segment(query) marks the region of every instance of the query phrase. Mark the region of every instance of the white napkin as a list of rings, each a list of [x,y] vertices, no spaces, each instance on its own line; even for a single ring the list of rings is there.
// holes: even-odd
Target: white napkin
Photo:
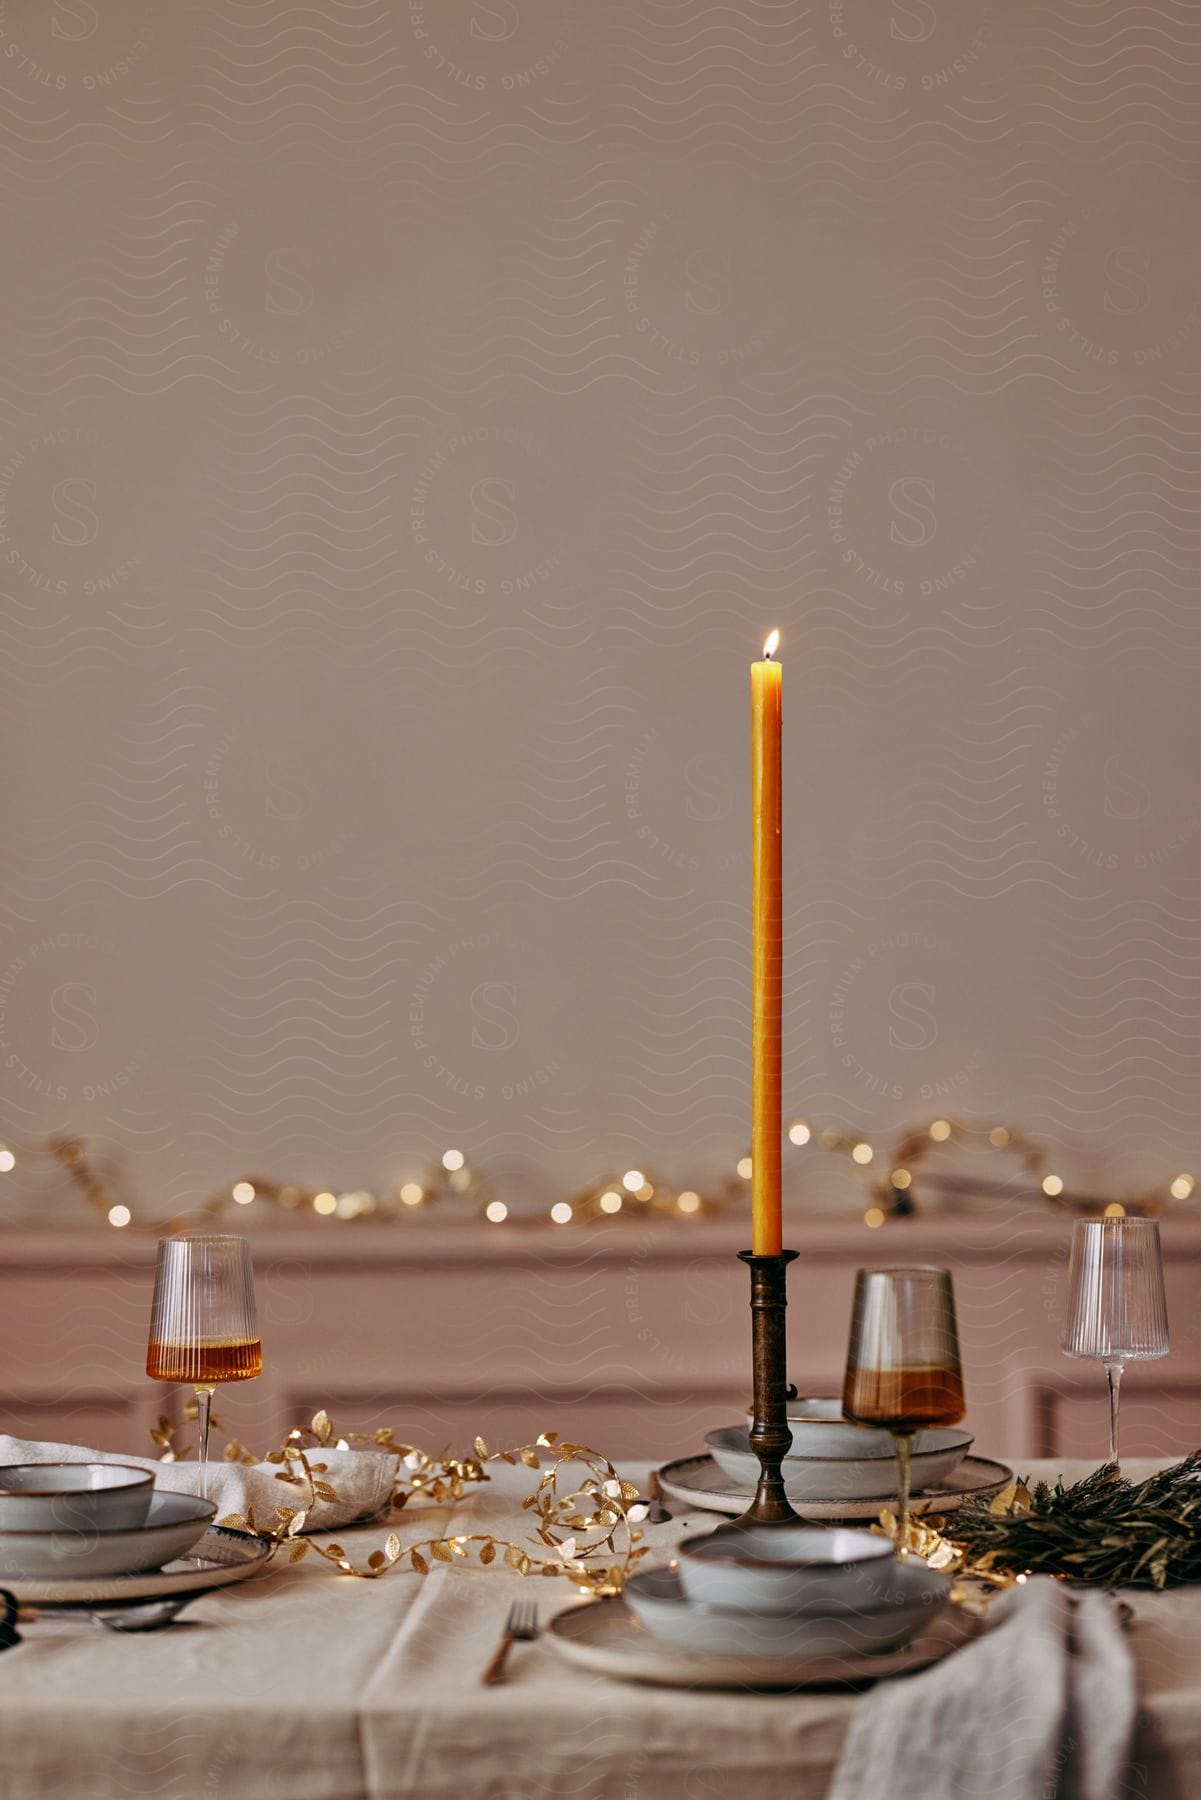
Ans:
[[[852,1723],[826,1800],[857,1800],[886,1795],[892,1800],[1115,1800],[1125,1789],[1137,1701],[1133,1662],[1111,1599],[1097,1590],[1072,1590],[1048,1577],[1035,1577],[997,1597],[989,1608],[987,1627],[977,1639],[920,1675],[879,1684],[864,1699]]]
[[[329,1484],[339,1496],[336,1503],[318,1499],[307,1514],[304,1531],[326,1531],[374,1518],[388,1502],[397,1467],[397,1452],[324,1449],[308,1451],[309,1462],[325,1462],[328,1471],[317,1479]],[[256,1524],[275,1525],[275,1508],[280,1505],[300,1509],[308,1493],[307,1483],[300,1487],[277,1480],[282,1467],[267,1463],[241,1465],[215,1461],[208,1464],[208,1497],[217,1503],[216,1520],[254,1508]],[[68,1461],[96,1461],[129,1464],[154,1471],[156,1488],[194,1494],[200,1492],[199,1465],[195,1462],[164,1463],[138,1456],[102,1452],[77,1446],[25,1440],[0,1434],[0,1465]]]

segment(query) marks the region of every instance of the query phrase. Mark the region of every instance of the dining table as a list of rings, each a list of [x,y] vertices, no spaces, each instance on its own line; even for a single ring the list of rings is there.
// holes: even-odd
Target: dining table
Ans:
[[[399,1800],[734,1800],[823,1800],[863,1687],[843,1686],[783,1693],[693,1690],[612,1679],[566,1662],[546,1632],[512,1647],[503,1680],[488,1686],[481,1681],[515,1597],[536,1602],[541,1627],[564,1607],[614,1603],[588,1598],[569,1577],[522,1576],[502,1565],[435,1564],[427,1575],[400,1566],[377,1579],[354,1579],[313,1554],[291,1563],[284,1550],[251,1579],[198,1598],[172,1625],[153,1633],[117,1635],[86,1618],[42,1615],[0,1659],[0,1789],[8,1800],[131,1800]],[[1140,1691],[1131,1792],[1150,1800],[1189,1800],[1201,1765],[1201,1585],[1163,1591],[1123,1590]],[[393,1522],[340,1531],[336,1537],[359,1567],[391,1528],[407,1543],[436,1534],[486,1532],[526,1541],[532,1524],[520,1501],[536,1479],[525,1469],[504,1469],[455,1503],[414,1502]],[[671,1518],[646,1526],[647,1566],[671,1560],[680,1538],[715,1527],[720,1516],[671,1503]],[[1088,1464],[1031,1461],[1018,1471],[1032,1478],[1078,1479]],[[645,1489],[650,1467],[625,1463],[621,1473]],[[1163,1464],[1131,1462],[1123,1470],[1136,1480]]]

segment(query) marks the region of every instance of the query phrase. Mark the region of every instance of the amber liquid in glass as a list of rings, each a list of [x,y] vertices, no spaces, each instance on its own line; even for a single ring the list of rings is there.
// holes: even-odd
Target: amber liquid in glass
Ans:
[[[263,1365],[261,1342],[258,1338],[238,1340],[214,1338],[185,1344],[151,1341],[148,1348],[147,1373],[150,1378],[172,1383],[207,1386],[252,1379],[261,1374]]]
[[[910,1366],[881,1369],[847,1366],[843,1398],[843,1412],[850,1420],[884,1426],[899,1432],[956,1423],[963,1418],[965,1407],[962,1377],[959,1368]]]

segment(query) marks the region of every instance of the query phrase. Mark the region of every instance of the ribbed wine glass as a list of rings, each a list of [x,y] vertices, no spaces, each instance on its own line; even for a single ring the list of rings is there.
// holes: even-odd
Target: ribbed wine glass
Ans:
[[[222,1382],[243,1381],[259,1376],[263,1367],[249,1243],[234,1235],[193,1235],[159,1240],[146,1373],[155,1380],[192,1385],[197,1395],[201,1495],[206,1498],[210,1408],[214,1386]]]
[[[1061,1347],[1068,1356],[1102,1362],[1106,1370],[1109,1396],[1109,1462],[1119,1466],[1118,1433],[1121,1376],[1127,1361],[1163,1357],[1170,1347],[1158,1221],[1152,1219],[1124,1217],[1076,1221],[1074,1226],[1069,1271],[1069,1309]]]

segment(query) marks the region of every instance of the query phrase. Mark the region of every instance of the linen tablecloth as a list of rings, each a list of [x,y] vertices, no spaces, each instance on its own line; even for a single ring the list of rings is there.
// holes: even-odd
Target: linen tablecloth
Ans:
[[[423,1577],[398,1571],[377,1582],[352,1581],[312,1556],[201,1600],[169,1632],[120,1638],[81,1621],[30,1625],[23,1644],[0,1656],[0,1789],[8,1800],[132,1800],[408,1800],[746,1800],[823,1800],[857,1696],[844,1691],[779,1695],[692,1693],[608,1681],[570,1668],[546,1642],[515,1646],[506,1683],[485,1690],[478,1680],[515,1593],[537,1599],[543,1620],[575,1598],[569,1583],[451,1565]],[[1201,1761],[1201,1591],[1132,1596],[1141,1699],[1132,1794],[1144,1800],[1189,1800]],[[416,1508],[398,1523],[404,1542],[453,1529],[522,1534],[519,1497],[527,1471],[509,1471],[455,1508]],[[713,1525],[715,1515],[678,1509],[672,1522],[649,1530],[657,1561],[681,1535]],[[362,1559],[384,1532],[372,1528],[338,1535]],[[1033,1474],[1077,1476],[1084,1465],[1022,1463]],[[629,1464],[623,1472],[639,1480],[646,1470]]]

